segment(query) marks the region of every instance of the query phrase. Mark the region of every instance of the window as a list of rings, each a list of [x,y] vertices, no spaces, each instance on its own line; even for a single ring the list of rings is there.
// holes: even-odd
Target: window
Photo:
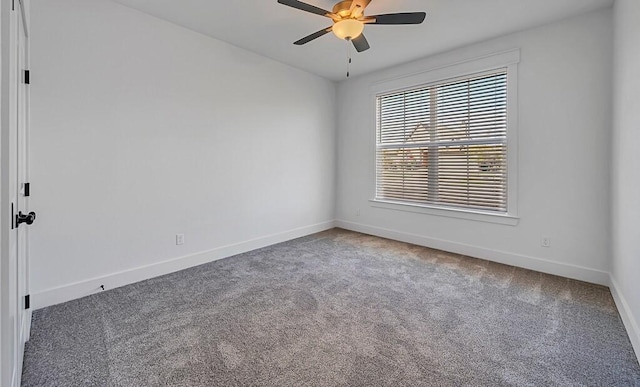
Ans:
[[[503,214],[508,214],[508,117],[507,112],[508,70],[507,67],[418,87],[376,95],[376,200]]]

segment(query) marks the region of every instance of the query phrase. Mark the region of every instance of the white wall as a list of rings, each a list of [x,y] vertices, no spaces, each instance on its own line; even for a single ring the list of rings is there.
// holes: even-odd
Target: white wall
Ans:
[[[612,67],[612,11],[608,9],[587,14],[553,24],[503,37],[343,82],[339,85],[338,170],[337,216],[339,225],[352,229],[558,274],[604,284],[608,283],[611,242],[609,228],[610,206],[609,178],[610,170],[611,75]],[[374,151],[371,88],[374,84],[449,64],[508,50],[521,48],[521,61],[518,68],[519,125],[518,212],[520,219],[517,226],[497,224],[376,208],[371,207]],[[551,248],[541,246],[542,235],[551,237]]]
[[[618,303],[637,354],[640,358],[640,224],[640,154],[639,149],[640,135],[640,4],[637,0],[617,0],[614,9],[615,36],[614,93],[613,190],[613,268],[612,272],[613,282],[612,290],[620,299]]]
[[[31,249],[32,287],[36,308],[96,291],[99,284],[117,285],[233,253],[331,227],[335,205],[335,85],[323,79],[105,0],[34,0],[32,7],[32,83],[31,174],[33,185],[32,207],[39,215],[32,229]],[[147,267],[129,274],[121,272],[221,247],[217,254],[187,259],[184,264],[174,262],[157,270]],[[186,245],[176,247],[175,234],[185,233]]]

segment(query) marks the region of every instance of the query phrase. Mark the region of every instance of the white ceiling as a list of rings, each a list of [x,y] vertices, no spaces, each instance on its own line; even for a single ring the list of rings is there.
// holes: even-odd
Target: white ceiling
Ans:
[[[366,26],[365,34],[371,46],[370,50],[360,53],[354,53],[350,72],[355,76],[498,36],[548,23],[596,9],[611,6],[614,0],[373,0],[365,13],[371,15],[387,13],[426,11],[428,16],[424,24],[416,26]],[[149,14],[276,60],[336,81],[346,78],[347,43],[329,34],[303,46],[294,46],[292,42],[332,24],[330,19],[284,6],[272,0],[114,0],[120,3]],[[330,10],[337,0],[304,0],[311,5]]]

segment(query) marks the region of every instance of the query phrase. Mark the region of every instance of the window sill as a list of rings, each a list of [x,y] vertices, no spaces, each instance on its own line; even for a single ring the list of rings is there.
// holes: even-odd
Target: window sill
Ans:
[[[488,212],[453,208],[439,207],[424,205],[390,201],[384,200],[370,199],[371,207],[387,209],[399,211],[418,213],[453,218],[507,225],[516,226],[519,221],[519,217],[507,214],[496,214]]]

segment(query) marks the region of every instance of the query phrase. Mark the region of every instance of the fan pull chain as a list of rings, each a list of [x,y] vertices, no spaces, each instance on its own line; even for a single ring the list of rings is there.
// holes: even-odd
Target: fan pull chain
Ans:
[[[350,39],[346,39],[347,45],[347,73],[346,75],[348,79],[350,76],[350,64],[352,63],[351,50],[351,43]]]

